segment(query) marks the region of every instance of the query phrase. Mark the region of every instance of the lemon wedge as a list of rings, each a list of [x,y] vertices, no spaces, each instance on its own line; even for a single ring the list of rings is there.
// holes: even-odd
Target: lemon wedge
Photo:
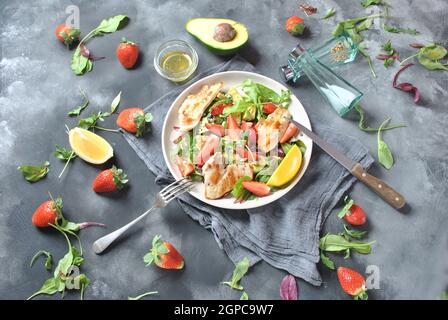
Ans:
[[[302,160],[302,154],[298,146],[294,145],[286,155],[284,159],[280,163],[270,178],[267,183],[268,186],[276,187],[280,187],[284,185],[293,180],[299,171],[301,166]]]
[[[113,149],[111,145],[104,139],[98,135],[90,131],[77,127],[69,130],[69,142],[71,147],[76,154],[76,155],[87,162],[94,164],[101,164],[105,162],[109,159],[113,157]]]

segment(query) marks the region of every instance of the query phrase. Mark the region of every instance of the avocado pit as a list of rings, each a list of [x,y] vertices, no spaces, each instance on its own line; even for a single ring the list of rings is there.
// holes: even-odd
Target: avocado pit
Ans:
[[[220,42],[226,42],[230,41],[234,39],[236,35],[236,31],[233,27],[233,26],[228,23],[221,23],[215,26],[213,38],[217,41]]]

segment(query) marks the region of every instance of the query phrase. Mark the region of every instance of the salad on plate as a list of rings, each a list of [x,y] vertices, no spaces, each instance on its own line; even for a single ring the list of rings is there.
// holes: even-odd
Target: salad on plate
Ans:
[[[235,203],[266,196],[280,188],[286,187],[300,171],[305,145],[298,137],[299,129],[289,121],[292,117],[288,109],[291,99],[291,91],[283,90],[279,93],[261,84],[249,79],[242,82],[239,86],[224,90],[224,82],[219,82],[202,86],[199,92],[187,96],[178,110],[179,125],[175,126],[171,158],[180,175],[204,183],[205,198],[213,200],[228,196],[235,198]]]

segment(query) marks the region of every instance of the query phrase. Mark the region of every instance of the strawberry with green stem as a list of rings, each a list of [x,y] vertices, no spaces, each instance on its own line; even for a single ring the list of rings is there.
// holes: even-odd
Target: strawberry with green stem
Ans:
[[[153,117],[151,113],[145,113],[143,109],[138,107],[129,108],[125,109],[120,112],[116,121],[117,126],[131,133],[135,133],[137,137],[142,137],[147,130],[148,124],[152,121]]]
[[[44,201],[35,211],[32,216],[32,222],[36,227],[43,228],[54,225],[64,231],[72,233],[80,230],[90,226],[100,226],[104,227],[105,225],[100,223],[94,222],[87,222],[77,223],[71,222],[65,219],[62,213],[62,198],[58,197],[54,200],[50,193],[50,200]]]
[[[171,243],[162,240],[160,235],[156,235],[153,239],[152,243],[152,247],[150,251],[143,258],[144,262],[148,265],[152,264],[153,262],[159,267],[165,269],[182,269],[184,266],[184,260],[180,253],[176,249]]]
[[[55,34],[58,40],[65,44],[67,48],[69,48],[76,43],[79,42],[80,34],[81,34],[80,30],[72,27],[64,23],[60,24],[55,30]]]
[[[362,207],[359,206],[355,204],[354,203],[353,199],[352,199],[347,196],[344,199],[345,205],[339,212],[338,214],[337,214],[339,218],[344,219],[344,220],[352,225],[363,225],[366,221],[366,215]]]
[[[116,167],[117,166],[112,166],[112,168],[103,171],[98,174],[94,180],[92,184],[93,190],[98,193],[104,193],[111,192],[122,189],[128,181],[127,175],[123,171],[123,170]]]
[[[351,269],[343,267],[338,267],[337,272],[338,278],[343,291],[350,295],[356,300],[368,300],[367,290],[365,284],[365,280],[363,276],[359,273]]]

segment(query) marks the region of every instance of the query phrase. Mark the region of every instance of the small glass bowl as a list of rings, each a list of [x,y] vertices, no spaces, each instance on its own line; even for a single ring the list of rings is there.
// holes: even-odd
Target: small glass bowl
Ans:
[[[179,40],[170,40],[160,45],[154,57],[154,66],[157,72],[164,78],[174,82],[183,82],[189,79],[190,77],[195,71],[198,65],[198,57],[197,53],[193,47],[185,41]],[[189,55],[191,59],[191,64],[188,69],[177,73],[167,72],[161,67],[161,61],[163,57],[167,54],[173,51],[182,51]]]

